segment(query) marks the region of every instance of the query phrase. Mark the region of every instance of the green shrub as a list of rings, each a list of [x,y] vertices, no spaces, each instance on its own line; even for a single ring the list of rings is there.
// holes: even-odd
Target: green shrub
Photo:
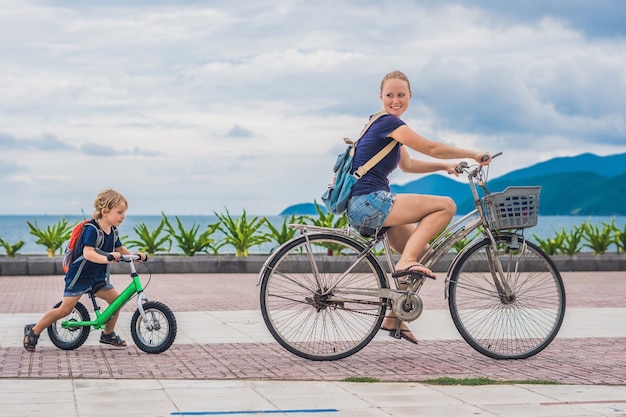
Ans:
[[[214,243],[214,239],[208,237],[216,231],[219,225],[217,224],[209,225],[207,230],[198,235],[200,226],[195,223],[187,230],[178,216],[175,216],[177,224],[178,230],[175,229],[169,221],[164,213],[162,213],[162,217],[168,232],[170,236],[174,238],[185,255],[189,256],[193,256],[197,253],[202,252],[207,252],[211,249],[211,245]]]
[[[139,251],[143,252],[151,256],[158,252],[168,252],[171,250],[172,240],[170,236],[165,229],[167,224],[163,218],[161,221],[157,228],[152,231],[150,231],[144,222],[137,224],[133,229],[138,236],[138,240],[129,240],[124,242],[126,247],[137,247]],[[166,232],[166,236],[160,236],[164,231]]]
[[[7,257],[15,257],[16,253],[20,250],[25,243],[25,242],[21,240],[14,244],[11,244],[1,238],[0,239],[0,246],[1,246],[5,249]]]
[[[267,221],[265,217],[261,218],[255,217],[249,220],[247,219],[245,210],[240,218],[234,219],[226,208],[226,214],[213,213],[218,217],[220,221],[217,225],[218,228],[225,236],[220,243],[224,245],[232,245],[235,249],[235,255],[247,257],[249,254],[249,248],[270,241],[269,235],[260,231],[260,227]]]
[[[563,243],[564,236],[562,234],[558,234],[553,238],[549,238],[543,239],[538,237],[537,235],[533,234],[533,237],[537,243],[540,248],[546,252],[549,256],[555,255],[559,252],[562,247]]]
[[[38,226],[36,221],[32,223],[28,221],[26,222],[30,230],[30,233],[38,238],[34,243],[46,246],[49,257],[54,257],[57,250],[62,254],[62,247],[65,242],[69,240],[72,230],[77,223],[73,225],[70,225],[68,219],[60,219],[57,223],[48,226],[44,229],[42,229]]]
[[[304,224],[306,219],[309,217],[305,216],[297,216],[293,215],[289,218],[284,218],[282,224],[278,227],[274,226],[269,220],[265,219],[265,223],[270,231],[268,234],[268,238],[277,244],[273,247],[270,252],[273,252],[276,248],[295,237],[297,230],[288,226],[291,224]]]
[[[312,224],[319,227],[338,228],[344,228],[348,226],[347,216],[345,212],[340,216],[335,215],[332,213],[328,213],[322,209],[320,205],[315,200],[315,205],[318,216],[317,218],[312,218]],[[318,244],[322,247],[325,247],[329,256],[340,255],[344,246],[336,244],[326,243],[328,244]]]
[[[586,222],[585,221],[582,225],[584,237],[587,242],[583,246],[590,248],[594,254],[604,254],[614,242],[613,234],[614,222],[614,218],[611,224],[602,223],[602,228],[596,225],[592,225]]]

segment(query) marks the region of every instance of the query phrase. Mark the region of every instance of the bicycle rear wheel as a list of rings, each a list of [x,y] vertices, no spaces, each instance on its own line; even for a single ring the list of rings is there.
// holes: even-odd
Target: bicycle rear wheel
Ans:
[[[309,360],[335,360],[347,357],[359,351],[367,345],[377,333],[385,314],[387,299],[376,295],[350,292],[350,289],[375,290],[388,287],[386,276],[375,257],[370,253],[360,259],[365,247],[350,238],[329,233],[317,233],[301,236],[286,243],[268,261],[261,273],[260,303],[264,321],[273,337],[286,349],[296,355]]]
[[[462,337],[478,352],[495,359],[523,359],[533,356],[547,347],[558,333],[565,314],[565,290],[559,271],[548,255],[537,246],[517,235],[502,235],[496,237],[497,251],[494,255],[500,259],[504,273],[504,277],[513,292],[509,298],[505,296],[496,288],[487,257],[494,253],[490,240],[486,238],[471,247],[461,257],[451,273],[449,285],[449,306],[453,321]]]
[[[85,326],[66,328],[62,327],[62,323],[66,321],[73,322],[90,321],[89,313],[85,306],[78,301],[71,312],[66,316],[52,323],[47,329],[48,335],[53,344],[57,347],[64,350],[73,350],[83,345],[87,339],[90,333],[90,326]],[[62,304],[59,301],[53,308],[57,308]]]

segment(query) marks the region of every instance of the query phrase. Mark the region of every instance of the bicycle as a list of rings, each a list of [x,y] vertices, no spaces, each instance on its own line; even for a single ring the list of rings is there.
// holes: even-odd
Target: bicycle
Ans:
[[[551,258],[538,246],[524,238],[524,229],[537,225],[540,187],[509,187],[502,192],[490,193],[486,186],[489,169],[461,162],[456,172],[467,174],[475,209],[452,224],[432,242],[430,249],[419,261],[431,270],[453,248],[463,246],[451,262],[446,274],[444,295],[447,299],[452,320],[463,339],[478,352],[494,359],[524,359],[539,353],[551,343],[560,329],[565,313],[565,289],[560,273]],[[388,307],[401,321],[410,322],[422,315],[423,303],[418,294],[427,277],[389,278],[395,266],[385,228],[372,236],[361,235],[349,227],[338,229],[299,224],[289,225],[299,230],[299,234],[279,247],[265,262],[258,276],[261,310],[265,324],[276,341],[291,353],[309,360],[332,360],[343,359],[363,349],[378,333]],[[374,250],[381,243],[385,253],[379,257]],[[400,338],[400,326],[392,335]],[[382,267],[386,258],[387,270]]]
[[[57,347],[64,350],[73,350],[83,345],[88,338],[91,328],[102,329],[108,320],[115,314],[133,297],[137,294],[137,309],[132,316],[130,330],[134,342],[142,351],[152,354],[157,354],[166,351],[174,342],[177,331],[177,323],[174,315],[170,308],[160,302],[148,300],[133,261],[141,259],[138,255],[122,255],[119,262],[127,262],[130,267],[132,281],[108,307],[101,312],[93,291],[88,293],[93,305],[96,320],[91,320],[88,309],[79,301],[70,314],[50,325],[47,330],[52,343]],[[60,307],[61,301],[54,306]]]

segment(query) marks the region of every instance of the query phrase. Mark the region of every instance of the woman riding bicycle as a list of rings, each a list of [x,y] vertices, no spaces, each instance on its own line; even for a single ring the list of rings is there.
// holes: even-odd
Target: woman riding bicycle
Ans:
[[[411,157],[406,147],[434,158],[442,159],[471,158],[484,165],[488,165],[492,158],[488,152],[477,152],[458,148],[439,142],[430,141],[414,131],[400,118],[407,109],[412,94],[408,78],[401,71],[393,71],[384,77],[381,84],[380,95],[384,111],[388,113],[374,122],[359,141],[353,160],[353,167],[361,166],[393,140],[399,142],[389,154],[354,184],[347,208],[347,216],[351,226],[362,233],[369,234],[383,227],[388,227],[387,233],[391,247],[402,255],[395,266],[394,278],[419,274],[434,278],[433,272],[418,262],[427,249],[430,241],[446,227],[455,214],[456,206],[451,197],[411,194],[390,194],[388,175],[398,167],[405,173],[428,173],[442,170],[459,176],[455,169],[456,163],[420,161]],[[389,314],[383,321],[381,328],[393,332],[400,325],[400,337],[417,345],[417,340],[405,324]]]

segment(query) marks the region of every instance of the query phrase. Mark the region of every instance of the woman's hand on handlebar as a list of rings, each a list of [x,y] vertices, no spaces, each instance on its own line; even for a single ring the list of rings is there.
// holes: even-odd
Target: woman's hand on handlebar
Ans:
[[[446,166],[446,170],[448,174],[454,175],[458,177],[460,173],[464,172],[461,170],[463,169],[459,170],[459,164],[455,163],[454,164],[450,164]]]
[[[491,154],[488,152],[482,152],[477,154],[474,158],[479,164],[485,166],[489,164],[491,162],[492,158]]]

